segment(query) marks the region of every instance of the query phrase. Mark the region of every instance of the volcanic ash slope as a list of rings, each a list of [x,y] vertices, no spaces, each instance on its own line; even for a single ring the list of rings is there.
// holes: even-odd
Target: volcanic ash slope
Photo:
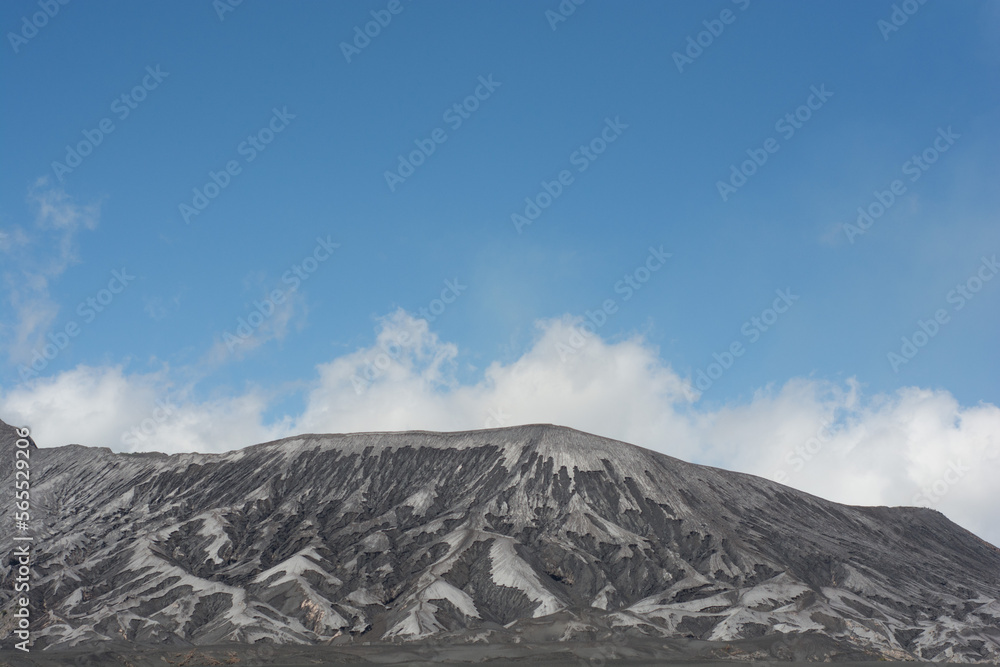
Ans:
[[[76,445],[31,450],[35,553],[32,601],[36,646],[64,647],[102,641],[206,645],[233,642],[483,641],[487,642],[599,640],[613,630],[641,638],[693,638],[733,643],[780,633],[787,637],[824,636],[840,646],[877,657],[975,662],[1000,660],[1000,551],[932,510],[912,508],[854,507],[832,503],[757,477],[695,465],[631,445],[548,424],[456,433],[415,432],[301,436],[218,455],[120,454]],[[3,563],[0,605],[12,612],[14,562]],[[0,421],[0,455],[11,458],[15,431]],[[13,489],[13,466],[3,466],[3,489]],[[11,554],[14,536],[5,530],[0,549]]]

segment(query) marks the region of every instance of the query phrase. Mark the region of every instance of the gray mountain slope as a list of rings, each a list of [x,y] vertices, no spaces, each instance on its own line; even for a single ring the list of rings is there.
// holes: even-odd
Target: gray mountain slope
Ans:
[[[695,465],[624,443],[548,424],[456,433],[411,432],[300,436],[223,454],[123,454],[75,445],[32,450],[32,492],[36,553],[33,598],[36,645],[59,648],[99,641],[208,645],[230,642],[307,643],[381,641],[503,642],[590,639],[611,628],[646,638],[689,638],[727,642],[772,635],[823,636],[844,647],[884,658],[1000,662],[1000,551],[931,509],[842,506],[755,476]],[[0,569],[0,606],[11,609],[12,563]],[[0,454],[7,460],[13,431],[0,421]],[[9,464],[0,473],[4,490],[12,487]],[[0,547],[9,554],[14,542],[4,529]]]

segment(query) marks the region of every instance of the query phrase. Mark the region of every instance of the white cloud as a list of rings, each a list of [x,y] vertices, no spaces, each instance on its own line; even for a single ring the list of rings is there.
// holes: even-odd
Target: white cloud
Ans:
[[[456,378],[458,347],[440,340],[425,321],[399,311],[383,318],[375,344],[319,365],[301,413],[268,425],[263,417],[274,397],[257,390],[196,402],[190,386],[178,391],[169,385],[169,371],[145,375],[125,375],[120,368],[78,368],[0,395],[0,413],[7,422],[30,424],[42,446],[70,443],[176,452],[226,450],[297,433],[412,429],[457,430],[540,422],[561,424],[640,445],[684,459],[768,477],[835,501],[855,504],[931,506],[994,543],[1000,542],[999,497],[995,482],[1000,463],[1000,408],[987,404],[964,408],[946,391],[907,387],[890,394],[866,395],[858,382],[835,383],[796,377],[780,387],[764,387],[746,401],[717,408],[702,407],[684,379],[661,360],[657,350],[639,337],[611,343],[594,336],[570,355],[562,347],[573,335],[573,319],[540,321],[534,343],[522,356],[507,364],[493,362],[477,381],[462,383]],[[162,420],[156,419],[156,399],[170,396],[172,413]],[[122,434],[145,423],[148,434],[126,446]]]
[[[0,416],[8,423],[30,426],[35,440],[42,446],[73,444],[109,447],[117,451],[207,452],[227,450],[278,438],[289,433],[288,424],[265,426],[261,418],[271,397],[260,391],[251,390],[237,396],[215,397],[201,401],[190,400],[192,387],[173,387],[168,368],[155,373],[126,375],[120,366],[92,367],[82,365],[57,375],[23,384],[0,396]]]

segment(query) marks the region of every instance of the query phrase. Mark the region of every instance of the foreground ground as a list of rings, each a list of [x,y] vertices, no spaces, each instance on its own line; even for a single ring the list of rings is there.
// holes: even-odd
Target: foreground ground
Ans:
[[[200,647],[163,647],[108,643],[75,650],[18,652],[0,650],[0,667],[52,667],[70,665],[76,667],[167,667],[192,667],[225,665],[291,667],[318,665],[440,665],[444,664],[521,665],[577,665],[595,667],[606,665],[635,666],[672,664],[708,667],[715,665],[753,664],[762,667],[767,663],[786,665],[834,661],[859,665],[880,665],[897,664],[873,659],[864,653],[833,645],[827,638],[817,636],[790,642],[763,638],[727,644],[694,640],[608,643],[579,642],[529,643],[496,645],[474,644],[439,645],[423,643],[339,646],[267,645],[224,645]]]

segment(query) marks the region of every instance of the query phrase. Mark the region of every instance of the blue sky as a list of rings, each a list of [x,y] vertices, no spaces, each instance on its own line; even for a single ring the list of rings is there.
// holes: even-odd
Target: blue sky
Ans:
[[[2,267],[0,402],[6,421],[31,421],[48,442],[172,449],[228,447],[304,429],[442,427],[549,420],[626,438],[692,459],[769,474],[718,446],[676,447],[647,435],[621,422],[587,417],[611,386],[600,374],[631,366],[615,352],[640,354],[632,388],[663,372],[680,387],[664,403],[687,419],[686,430],[790,394],[814,396],[813,409],[845,429],[913,394],[944,397],[943,426],[960,430],[969,410],[987,410],[986,426],[971,436],[974,450],[995,448],[1000,287],[991,261],[999,251],[1000,11],[990,2],[609,2],[302,2],[42,3],[16,0],[0,6],[4,39],[0,245]],[[940,443],[934,464],[897,451],[916,485],[932,483],[955,455]],[[541,397],[523,408],[500,406],[501,370],[528,382]],[[172,400],[184,417],[161,420],[138,441],[121,435],[153,413],[154,400]],[[415,333],[377,373],[365,365],[384,350],[378,344],[403,330]],[[511,221],[544,192],[559,192],[529,225]],[[610,301],[612,311],[592,335],[580,322]],[[244,340],[237,329],[257,303],[265,316]],[[570,374],[565,369],[592,344],[605,353]],[[79,327],[63,348],[39,361],[69,325]],[[223,414],[253,428],[222,437]],[[859,207],[878,212],[885,209],[864,231],[856,227]],[[315,270],[293,290],[288,277],[304,262]],[[414,392],[451,403],[420,409]],[[422,145],[411,175],[398,164]],[[271,312],[264,300],[277,289],[284,298]],[[87,298],[108,301],[88,317]],[[122,268],[135,279],[108,284]],[[84,143],[76,166],[66,152]],[[760,442],[786,437],[780,425]]]

